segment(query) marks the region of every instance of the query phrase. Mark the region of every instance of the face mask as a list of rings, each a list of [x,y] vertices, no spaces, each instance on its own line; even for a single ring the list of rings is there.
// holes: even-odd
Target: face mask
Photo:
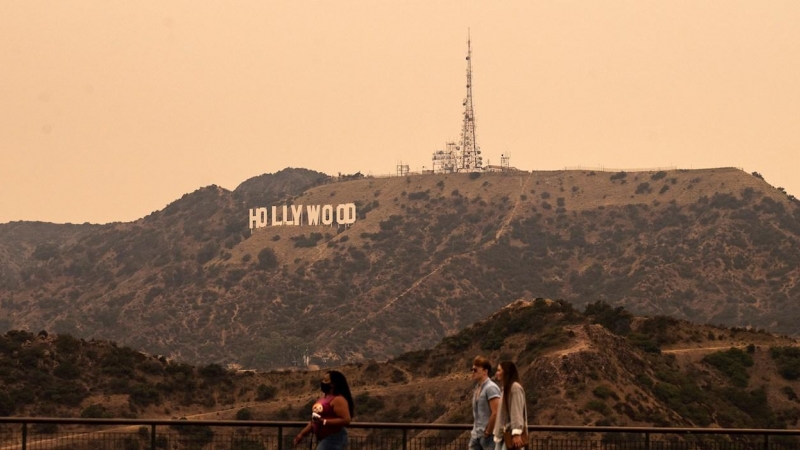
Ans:
[[[332,386],[330,383],[320,382],[320,387],[323,393],[327,394],[331,392],[332,388]]]

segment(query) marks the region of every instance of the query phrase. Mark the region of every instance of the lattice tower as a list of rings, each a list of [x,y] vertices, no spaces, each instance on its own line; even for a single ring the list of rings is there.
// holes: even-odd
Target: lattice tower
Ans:
[[[467,62],[467,92],[463,104],[465,108],[463,119],[461,138],[457,164],[459,171],[478,171],[482,169],[482,161],[481,152],[476,140],[476,128],[474,110],[473,106],[471,54],[471,42],[468,31],[468,50],[466,58]]]

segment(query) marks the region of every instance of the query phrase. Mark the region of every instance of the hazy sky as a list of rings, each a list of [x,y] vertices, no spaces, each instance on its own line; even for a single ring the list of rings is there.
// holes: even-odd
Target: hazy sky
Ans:
[[[200,187],[213,183],[232,190],[246,178],[292,166],[327,172],[393,174],[399,160],[417,170],[430,165],[431,154],[459,136],[465,85],[467,29],[472,31],[476,128],[485,163],[499,164],[501,152],[511,154],[511,165],[525,170],[551,170],[574,166],[628,168],[732,166],[759,172],[773,185],[800,197],[800,0],[703,0],[622,1],[350,0],[123,1],[1,0],[0,15],[0,223],[17,220],[83,223],[135,220]]]

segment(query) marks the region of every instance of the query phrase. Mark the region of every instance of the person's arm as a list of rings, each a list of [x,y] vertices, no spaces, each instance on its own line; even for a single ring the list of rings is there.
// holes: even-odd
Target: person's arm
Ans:
[[[488,422],[484,431],[484,437],[489,437],[492,435],[495,428],[495,424],[497,417],[498,408],[500,403],[500,397],[498,396],[488,400],[491,412]]]
[[[312,425],[310,421],[296,436],[293,441],[293,444],[296,445],[308,434],[310,433],[312,429]]]
[[[507,421],[505,408],[503,408],[503,396],[506,394],[502,394],[498,399],[498,411],[493,431],[494,437],[495,442],[502,442],[505,423]]]
[[[330,402],[337,417],[335,418],[328,418],[323,421],[323,425],[326,426],[330,425],[343,427],[349,425],[351,421],[351,418],[349,410],[349,405],[346,399],[341,396],[337,396]]]
[[[524,416],[525,398],[524,391],[520,385],[514,384],[511,390],[510,403],[509,407],[510,411],[510,424],[515,448],[520,448],[522,445],[521,435],[523,434],[523,429],[528,426],[524,422]]]

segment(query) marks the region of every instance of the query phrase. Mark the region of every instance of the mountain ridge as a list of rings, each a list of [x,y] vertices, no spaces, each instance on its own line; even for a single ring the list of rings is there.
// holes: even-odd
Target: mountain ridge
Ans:
[[[549,425],[679,426],[749,428],[797,428],[800,411],[798,400],[800,356],[796,340],[763,332],[696,324],[665,317],[635,317],[622,308],[596,301],[580,313],[564,300],[539,299],[514,301],[427,349],[404,353],[385,362],[363,361],[335,367],[347,376],[355,401],[358,422],[470,423],[471,419],[471,393],[474,386],[469,372],[474,356],[481,353],[495,363],[506,359],[516,362],[525,389],[530,423]],[[257,371],[233,371],[216,364],[195,367],[105,341],[75,339],[70,336],[10,331],[0,338],[0,415],[68,417],[127,417],[259,420],[305,420],[318,394],[318,383],[325,370]]]
[[[790,334],[799,332],[792,318],[800,295],[798,257],[800,242],[800,209],[795,201],[759,178],[733,168],[629,173],[570,171],[455,174],[381,178],[362,177],[339,183],[316,172],[292,169],[245,181],[232,192],[213,186],[198,190],[135,222],[98,226],[72,243],[60,245],[50,258],[34,259],[37,246],[28,243],[26,254],[0,266],[16,283],[0,289],[0,329],[27,328],[111,338],[149,351],[195,362],[235,362],[254,368],[289,366],[308,350],[316,364],[386,358],[432,344],[516,298],[564,298],[580,306],[599,300],[621,305],[638,314],[662,314],[736,326],[752,326]],[[349,227],[282,226],[248,230],[248,209],[273,204],[338,204],[353,202],[358,206],[359,221]],[[0,238],[0,254],[14,243]]]

